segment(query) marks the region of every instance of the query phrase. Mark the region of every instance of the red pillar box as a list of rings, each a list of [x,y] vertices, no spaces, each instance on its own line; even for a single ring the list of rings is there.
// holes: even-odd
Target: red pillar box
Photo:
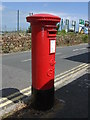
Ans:
[[[28,23],[29,22],[31,23],[32,33],[32,52],[32,106],[36,109],[41,110],[45,110],[49,109],[53,106],[54,102],[54,85],[55,67],[55,61],[56,43],[56,23],[60,22],[60,18],[56,16],[48,14],[35,14],[31,16],[26,17]]]

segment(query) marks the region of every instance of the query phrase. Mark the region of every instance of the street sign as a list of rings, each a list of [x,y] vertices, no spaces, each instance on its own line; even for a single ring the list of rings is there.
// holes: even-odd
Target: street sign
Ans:
[[[85,21],[85,27],[89,27],[89,21]]]
[[[68,32],[69,30],[69,21],[70,20],[66,19],[65,24],[65,31]]]
[[[76,21],[73,21],[72,19],[72,26],[74,33],[76,30]]]
[[[89,22],[90,21],[85,21],[85,25],[84,32],[86,34],[88,34]]]
[[[83,19],[79,19],[79,24],[84,25],[84,20]]]
[[[84,33],[84,26],[85,24],[83,19],[79,19],[79,33]]]

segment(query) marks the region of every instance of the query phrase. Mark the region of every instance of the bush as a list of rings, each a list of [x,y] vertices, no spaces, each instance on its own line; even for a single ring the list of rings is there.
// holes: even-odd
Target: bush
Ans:
[[[60,26],[60,24],[55,25],[57,26],[56,31],[57,29],[57,34],[58,34]]]
[[[67,31],[63,30],[59,32],[58,31],[58,35],[65,35],[67,33],[65,32]]]
[[[31,33],[31,24],[28,28],[28,30],[26,30],[26,33]]]
[[[88,41],[88,35],[84,35],[83,37],[82,35],[82,41],[85,43],[89,42]]]

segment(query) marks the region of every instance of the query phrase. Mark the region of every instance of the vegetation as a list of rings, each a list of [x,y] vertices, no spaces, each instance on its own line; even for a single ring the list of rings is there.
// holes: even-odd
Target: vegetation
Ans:
[[[56,45],[58,46],[62,46],[66,45],[67,46],[74,45],[82,43],[88,43],[88,35],[84,34],[82,34],[71,32],[66,33],[65,30],[61,30],[63,31],[59,31],[57,35]]]
[[[28,28],[28,30],[26,30],[26,33],[31,33],[31,24]]]
[[[66,31],[64,30],[60,31],[58,31],[57,35],[66,35]]]
[[[60,26],[60,24],[55,25],[57,26],[56,31],[57,29],[57,34],[58,34]]]
[[[84,35],[83,37],[82,35],[82,41],[85,43],[89,42],[88,41],[88,35]]]
[[[0,52],[4,53],[8,53],[22,51],[30,50],[31,48],[31,34],[29,33],[25,34],[27,33],[23,32],[18,34],[14,33],[10,33],[4,34],[2,36],[2,41],[0,41],[1,47],[2,45],[2,51]],[[88,35],[84,34],[82,34],[71,32],[66,33],[65,30],[59,31],[59,27],[57,28],[58,32],[56,38],[56,46],[65,46],[74,45],[82,43],[87,43],[88,41]],[[31,29],[32,28],[28,29],[31,30]]]

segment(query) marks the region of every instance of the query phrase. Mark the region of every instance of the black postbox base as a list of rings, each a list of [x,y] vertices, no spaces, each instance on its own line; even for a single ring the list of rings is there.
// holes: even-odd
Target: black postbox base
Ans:
[[[32,108],[37,109],[35,110],[40,110],[44,111],[48,110],[52,108],[54,104],[54,85],[51,89],[47,90],[38,90],[32,87],[32,103],[31,104]]]

